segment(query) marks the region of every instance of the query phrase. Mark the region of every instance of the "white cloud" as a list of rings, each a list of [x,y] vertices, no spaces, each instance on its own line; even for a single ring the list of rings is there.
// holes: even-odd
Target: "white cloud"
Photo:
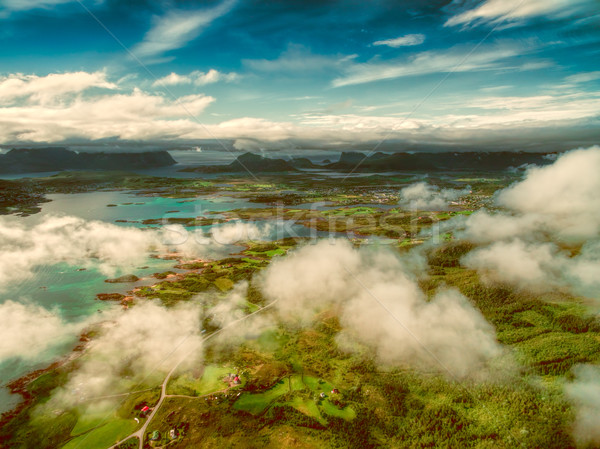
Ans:
[[[154,233],[132,228],[125,228],[98,221],[87,221],[74,217],[63,217],[45,216],[40,222],[32,226],[28,226],[23,222],[11,220],[9,216],[0,218],[0,288],[11,282],[16,282],[32,276],[32,269],[37,266],[65,262],[75,265],[84,265],[96,262],[105,274],[110,275],[120,268],[133,267],[144,261],[149,250],[159,246],[159,237]]]
[[[579,139],[581,132],[569,129],[576,125],[589,125],[599,114],[600,92],[572,93],[525,97],[484,97],[456,102],[448,100],[443,103],[444,111],[465,108],[477,109],[477,113],[470,113],[404,118],[402,112],[391,115],[362,115],[356,114],[306,113],[293,116],[290,121],[276,121],[253,117],[240,117],[218,123],[199,123],[195,120],[216,98],[200,94],[187,95],[172,99],[159,93],[149,93],[136,88],[130,90],[108,80],[103,72],[76,72],[39,77],[34,75],[10,75],[0,81],[0,143],[9,144],[36,142],[52,143],[73,140],[114,139],[148,141],[159,140],[234,139],[240,142],[253,142],[253,146],[345,145],[389,139],[429,142],[459,141],[463,143],[519,145],[515,140],[538,139],[543,135],[550,142]],[[172,74],[162,80],[167,83],[201,84],[218,81],[228,82],[237,78],[236,73],[209,72],[192,72],[186,75]],[[346,64],[338,60],[329,66],[339,68]],[[396,110],[410,107],[406,102],[395,106]],[[507,130],[515,131],[507,138]]]
[[[83,324],[73,324],[65,323],[59,313],[55,310],[50,311],[38,305],[18,302],[9,300],[0,304],[0,314],[3,320],[3,324],[0,328],[0,363],[12,358],[16,358],[36,360],[50,348],[72,340],[74,335],[82,328]]]
[[[345,67],[343,75],[333,80],[332,85],[338,87],[366,83],[383,80],[434,73],[457,72],[469,72],[504,68],[507,59],[522,55],[528,49],[521,44],[513,42],[501,41],[493,44],[483,45],[474,52],[472,46],[460,45],[444,50],[427,51],[416,54],[406,59],[399,59],[350,64]]]
[[[411,273],[419,263],[412,259],[402,259],[392,252],[368,248],[354,249],[347,241],[323,241],[302,248],[271,264],[264,273],[261,287],[265,296],[276,302],[275,306],[285,320],[311,321],[318,312],[330,309],[338,311],[343,329],[338,337],[338,343],[344,347],[357,347],[347,343],[351,341],[364,345],[383,363],[437,370],[452,377],[476,376],[486,364],[502,352],[495,339],[493,329],[467,299],[454,290],[440,291],[430,302],[420,289],[416,280]]]
[[[399,204],[404,207],[410,208],[416,210],[446,210],[451,202],[457,200],[462,196],[469,194],[471,191],[470,186],[463,189],[441,189],[436,186],[430,185],[424,182],[419,182],[400,189],[400,199]]]
[[[559,288],[566,289],[574,294],[599,300],[600,276],[600,198],[597,193],[600,188],[600,147],[576,150],[560,155],[552,165],[532,168],[528,171],[525,179],[499,192],[496,196],[496,205],[504,208],[493,213],[480,210],[458,226],[464,230],[460,235],[480,245],[463,258],[463,263],[467,266],[481,271],[488,280],[506,282],[524,288],[547,291]]]
[[[113,89],[117,89],[117,85],[111,82],[107,81],[105,72],[70,72],[68,73],[57,73],[44,76],[18,74],[14,74],[4,77],[0,77],[0,99],[6,104],[18,99],[26,98],[33,102],[37,102],[44,104],[67,94],[77,94],[91,88]]]
[[[51,8],[58,5],[76,1],[74,0],[0,0],[0,7],[1,7],[9,11],[23,11],[33,9],[42,8],[46,9]],[[0,9],[0,16],[2,16],[2,12]]]
[[[268,224],[263,224],[262,226],[252,223],[238,221],[219,226],[213,226],[211,229],[211,234],[214,241],[218,244],[231,244],[237,242],[251,240],[263,240],[267,238],[271,231],[271,226]]]
[[[114,319],[105,323],[99,335],[91,341],[79,369],[72,374],[67,385],[54,394],[50,401],[51,407],[57,408],[74,405],[89,398],[123,392],[142,381],[152,382],[169,370],[180,361],[184,361],[184,366],[191,367],[202,360],[203,354],[201,327],[202,310],[197,302],[180,303],[169,309],[155,302],[143,301],[124,313],[115,314]]]
[[[372,45],[377,46],[387,46],[397,48],[404,46],[413,46],[422,44],[425,40],[425,35],[421,34],[410,34],[391,39],[375,41]]]
[[[199,86],[215,83],[220,81],[227,82],[231,82],[237,80],[240,76],[236,73],[232,72],[228,73],[224,73],[214,69],[210,69],[208,72],[194,71],[187,75],[180,75],[174,72],[162,78],[158,79],[153,83],[153,87],[186,84],[195,84]]]
[[[468,10],[452,17],[447,20],[445,26],[454,26],[458,25],[473,26],[484,24],[496,25],[502,23],[512,23],[519,22],[536,17],[544,16],[551,17],[568,17],[578,12],[584,7],[590,7],[593,12],[595,9],[593,0],[486,0],[474,9]]]
[[[191,79],[189,75],[180,75],[174,72],[164,77],[157,79],[153,84],[154,87],[164,85],[171,86],[169,85],[187,84],[191,84]]]
[[[470,252],[462,261],[467,267],[481,271],[487,278],[509,283],[523,287],[536,289],[542,287],[546,290],[555,288],[560,285],[558,281],[563,260],[557,256],[558,251],[555,245],[549,243],[543,244],[528,244],[518,239],[507,242],[502,241]]]
[[[600,79],[600,71],[594,71],[590,72],[587,72],[571,75],[565,78],[566,82],[575,84],[588,82],[593,81]]]
[[[599,366],[585,365],[574,367],[575,378],[572,382],[565,385],[565,394],[574,405],[576,416],[574,427],[574,435],[577,442],[581,447],[587,447],[591,445],[600,443],[600,370]]]
[[[580,149],[566,153],[549,166],[529,169],[525,180],[500,192],[497,198],[498,204],[524,215],[531,215],[540,217],[548,228],[563,238],[584,239],[600,236],[600,176],[600,146],[587,149]]]
[[[287,49],[277,59],[269,60],[265,59],[251,60],[248,59],[243,61],[244,65],[253,70],[268,72],[281,72],[302,75],[303,73],[312,74],[326,70],[339,70],[345,64],[355,58],[358,55],[336,56],[329,56],[313,54],[309,49],[301,45],[293,44],[289,44]]]
[[[209,9],[197,10],[171,10],[163,16],[156,18],[154,25],[146,34],[143,41],[133,48],[134,54],[142,58],[159,56],[169,51],[183,47],[189,42],[197,38],[205,28],[207,28],[213,21],[226,14],[234,7],[236,0],[224,0],[223,2]]]

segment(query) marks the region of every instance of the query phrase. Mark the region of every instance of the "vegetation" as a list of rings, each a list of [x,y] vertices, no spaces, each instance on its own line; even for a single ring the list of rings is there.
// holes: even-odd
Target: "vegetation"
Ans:
[[[519,364],[515,376],[492,382],[455,382],[440,375],[378,364],[367,350],[345,353],[336,342],[341,328],[337,310],[327,310],[302,327],[280,324],[261,330],[238,346],[227,347],[216,339],[207,341],[203,365],[176,372],[166,388],[168,396],[147,430],[161,432],[157,445],[181,448],[208,447],[261,447],[368,448],[372,447],[559,448],[575,446],[570,434],[573,413],[560,388],[576,363],[600,363],[600,320],[590,315],[576,297],[561,293],[536,294],[482,281],[476,272],[461,266],[461,258],[475,246],[445,234],[446,244],[428,252],[429,276],[419,281],[424,291],[432,296],[441,285],[458,288],[495,328],[498,341],[507,347]],[[394,190],[415,180],[412,176],[350,178],[343,191],[332,179],[310,180],[299,173],[292,181],[274,174],[257,181],[233,176],[207,180],[181,179],[168,184],[162,179],[126,174],[87,174],[77,173],[30,181],[28,187],[59,191],[110,187],[140,189],[144,192],[180,198],[224,190],[262,203],[285,204],[285,208],[264,207],[225,212],[224,218],[235,215],[248,220],[293,219],[313,229],[392,237],[401,252],[419,243],[416,236],[436,222],[472,212],[492,193],[512,180],[509,175],[482,176],[462,172],[460,180],[432,180],[442,186],[471,184],[473,191],[459,211],[413,213],[388,205],[398,199]],[[57,411],[47,406],[54,391],[65,384],[78,365],[76,360],[48,370],[26,384],[29,402],[0,428],[1,448],[106,448],[140,428],[135,420],[143,406],[153,406],[159,399],[161,378],[147,381],[149,389],[122,397],[113,409],[96,409],[96,401]],[[273,242],[246,242],[246,248],[233,257],[211,261],[193,261],[176,266],[187,273],[164,272],[154,274],[156,284],[138,289],[134,303],[157,297],[167,308],[208,291],[203,329],[208,335],[217,328],[210,321],[210,311],[239,280],[249,282],[243,310],[249,314],[265,304],[255,276],[275,258],[284,256],[301,240],[289,238]],[[290,208],[308,201],[328,201],[327,210]],[[223,380],[228,373],[240,374],[241,384],[231,387]],[[137,448],[137,439],[129,439],[118,447]],[[169,430],[176,430],[177,438],[170,442]],[[390,193],[382,196],[382,185],[389,186]]]

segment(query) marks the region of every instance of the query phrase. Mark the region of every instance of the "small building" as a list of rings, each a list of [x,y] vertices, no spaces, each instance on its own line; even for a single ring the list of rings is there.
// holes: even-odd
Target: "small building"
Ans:
[[[325,398],[326,396],[324,392],[321,392],[319,396],[321,397],[319,398]]]
[[[236,375],[233,380],[233,383],[237,385],[241,384],[241,382],[240,377]]]
[[[178,433],[176,429],[171,429],[169,432],[169,437],[171,440],[175,440],[178,436]]]
[[[145,406],[141,409],[140,414],[143,415],[147,414],[150,410],[151,409],[147,406]]]
[[[150,439],[152,441],[158,441],[160,438],[160,432],[157,430],[156,430],[152,432]]]
[[[335,389],[332,389],[331,393],[334,394],[339,394],[339,390],[337,388],[333,388]]]

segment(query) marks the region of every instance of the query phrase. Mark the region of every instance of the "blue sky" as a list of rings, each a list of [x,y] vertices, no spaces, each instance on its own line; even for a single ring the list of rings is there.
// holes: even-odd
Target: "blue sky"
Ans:
[[[49,143],[108,145],[193,145],[205,139],[223,139],[242,149],[313,148],[329,147],[369,149],[383,141],[382,149],[564,149],[597,143],[600,139],[600,12],[598,0],[322,1],[276,1],[222,0],[216,1],[0,0],[0,144],[8,146]]]

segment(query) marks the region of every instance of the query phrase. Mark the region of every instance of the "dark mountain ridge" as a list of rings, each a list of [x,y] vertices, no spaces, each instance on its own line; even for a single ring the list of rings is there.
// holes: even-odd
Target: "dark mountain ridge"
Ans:
[[[389,154],[377,152],[370,155],[358,152],[341,152],[339,161],[322,165],[315,164],[306,158],[293,158],[289,160],[267,158],[254,153],[247,152],[238,157],[235,161],[226,165],[198,166],[186,168],[180,171],[204,173],[242,173],[247,172],[256,173],[296,171],[300,169],[309,169],[316,168],[340,171],[375,172],[404,171],[463,171],[467,170],[500,171],[529,164],[546,165],[553,160],[548,157],[548,153],[511,152],[474,152],[430,153],[395,153]]]
[[[46,148],[24,149],[12,149],[7,153],[0,156],[0,173],[27,173],[69,170],[115,170],[156,168],[174,165],[176,162],[167,151],[158,151],[123,153],[109,152],[79,153],[60,147],[50,147]]]

